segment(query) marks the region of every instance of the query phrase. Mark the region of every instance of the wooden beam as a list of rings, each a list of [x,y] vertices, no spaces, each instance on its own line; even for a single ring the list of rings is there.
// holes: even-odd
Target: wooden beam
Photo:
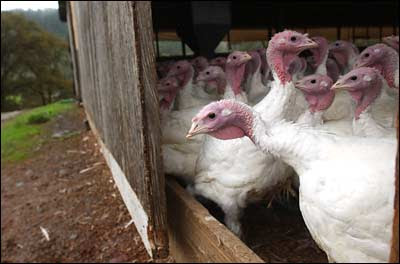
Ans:
[[[389,261],[391,262],[389,263],[399,263],[399,182],[399,147],[400,149],[399,142],[400,137],[399,130],[399,112],[397,115],[397,138],[398,146],[396,162],[395,183],[395,191],[394,206],[395,214],[394,212],[393,232],[391,252]]]
[[[76,99],[80,102],[82,101],[81,92],[80,80],[79,75],[79,63],[77,62],[78,58],[78,46],[76,37],[77,37],[75,32],[76,28],[75,29],[76,22],[74,22],[75,18],[73,6],[73,2],[69,1],[67,2],[66,3],[66,12],[67,22],[69,34],[69,45],[72,64],[73,69],[74,89]]]
[[[203,262],[248,263],[264,263],[258,256],[230,231],[222,224],[209,214],[208,210],[205,208],[188,193],[173,179],[166,179],[167,193],[167,197],[169,236],[169,243],[170,253],[177,263],[186,262]]]
[[[133,13],[134,27],[136,42],[137,66],[139,81],[137,87],[141,95],[141,107],[136,109],[142,111],[143,139],[144,158],[144,174],[147,187],[147,194],[149,199],[150,219],[149,219],[152,229],[148,230],[148,234],[153,242],[154,258],[159,259],[166,258],[168,254],[167,219],[166,199],[165,190],[165,181],[163,169],[163,162],[161,156],[161,136],[158,95],[156,88],[157,79],[155,59],[154,39],[151,8],[151,1],[133,1]]]
[[[96,129],[99,139],[103,144],[104,153],[117,184],[150,256],[154,259],[165,258],[168,254],[166,204],[164,175],[162,168],[160,137],[161,137],[158,100],[156,88],[155,55],[150,2],[120,1],[77,1],[72,3],[76,22],[74,26],[79,53],[78,65],[83,104],[91,120],[91,126]]]

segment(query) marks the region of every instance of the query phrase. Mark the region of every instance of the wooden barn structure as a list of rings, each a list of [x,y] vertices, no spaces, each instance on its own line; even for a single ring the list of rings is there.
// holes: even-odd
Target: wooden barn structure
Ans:
[[[60,1],[60,18],[68,23],[70,47],[74,73],[74,85],[77,98],[82,101],[91,128],[100,143],[103,154],[110,168],[121,195],[148,252],[153,259],[160,259],[172,256],[176,262],[263,262],[256,254],[211,215],[175,181],[164,177],[160,141],[160,119],[156,83],[157,79],[155,67],[156,58],[155,33],[165,28],[174,28],[185,42],[192,47],[196,54],[210,54],[232,25],[240,24],[241,19],[249,27],[255,27],[266,20],[249,20],[250,11],[242,13],[237,10],[249,8],[243,4],[234,5],[229,2],[201,2],[194,1],[181,4],[177,2],[123,1],[88,2]],[[398,12],[393,9],[399,1],[365,1],[362,5],[372,4],[366,9],[370,12],[379,10],[390,12],[376,17],[386,25],[398,27]],[[288,21],[289,26],[298,23],[292,11],[284,11],[290,1],[282,1],[276,16],[267,21],[269,26],[279,29]],[[342,10],[343,26],[351,23],[372,24],[371,19],[351,20],[351,13]],[[192,23],[185,25],[179,22],[178,4],[190,11],[181,18]],[[201,43],[211,26],[217,29],[212,34],[212,44]],[[326,24],[333,16],[329,14],[319,16],[319,20]],[[314,20],[303,20],[303,27],[310,27]],[[398,247],[392,251],[393,259],[398,261]],[[267,0],[263,10],[276,7]],[[326,1],[326,7],[333,6],[337,1]],[[397,212],[396,232],[398,242],[398,210]],[[163,16],[161,12],[171,12],[169,18]],[[338,1],[344,6],[349,5],[344,1]],[[210,6],[214,8],[214,12],[208,12]],[[319,1],[305,1],[314,4]],[[307,5],[303,5],[302,9],[306,10]],[[215,15],[223,13],[221,17]]]

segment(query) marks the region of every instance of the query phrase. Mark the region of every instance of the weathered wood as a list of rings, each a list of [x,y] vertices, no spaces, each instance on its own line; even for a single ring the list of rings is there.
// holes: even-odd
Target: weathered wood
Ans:
[[[399,141],[400,137],[399,130],[399,112],[397,115],[397,138],[398,146],[396,162],[395,185],[395,190],[394,207],[395,213],[394,215],[392,244],[390,258],[390,262],[393,263],[399,263],[399,147],[400,149]]]
[[[71,7],[73,4],[73,2],[69,1],[67,2],[66,3],[66,16],[68,16],[67,22],[69,35],[69,47],[70,51],[73,70],[73,80],[75,97],[78,101],[82,101],[81,95],[79,79],[79,65],[77,62],[78,54],[77,56],[78,50],[78,44],[76,38],[75,29],[76,25],[75,16],[73,13],[73,9]]]
[[[157,251],[160,258],[165,258],[168,254],[168,250],[166,247],[162,248],[161,247],[168,244],[168,239],[166,230],[167,222],[167,214],[165,194],[165,181],[162,167],[163,161],[161,158],[161,136],[158,97],[157,91],[155,89],[157,81],[157,77],[155,61],[155,54],[154,39],[150,1],[134,1],[134,8],[135,36],[137,36],[136,47],[138,56],[139,86],[144,102],[142,100],[142,114],[146,122],[143,123],[145,132],[144,139],[146,146],[145,153],[147,162],[146,165],[147,178],[149,182],[147,187],[148,191],[152,198],[149,205],[153,213],[150,218],[150,222],[154,229],[152,234],[156,247],[159,247]]]
[[[154,46],[150,6],[150,2],[114,1],[106,1],[80,2],[76,1],[71,7],[76,18],[76,43],[79,47],[77,63],[80,75],[82,99],[86,110],[98,132],[99,137],[115,161],[109,163],[119,169],[114,169],[122,178],[127,177],[122,182],[128,183],[139,201],[147,217],[147,223],[146,234],[140,233],[150,255],[154,258],[164,258],[168,253],[165,189],[164,178],[160,156],[160,136],[158,103],[155,88]],[[134,200],[132,193],[120,187],[120,193],[125,196],[123,201]],[[141,221],[135,220],[138,230],[143,228]]]
[[[181,187],[177,182],[171,179],[166,179],[167,191],[167,203],[169,218],[168,217],[169,237],[169,243],[170,253],[177,262],[219,262],[240,263],[245,262],[264,263],[261,259],[238,238],[222,224],[209,214],[207,210]]]

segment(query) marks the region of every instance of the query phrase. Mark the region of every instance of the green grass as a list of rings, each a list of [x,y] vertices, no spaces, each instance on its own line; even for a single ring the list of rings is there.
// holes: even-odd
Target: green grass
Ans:
[[[38,145],[42,143],[43,139],[40,139],[40,134],[44,132],[44,124],[29,124],[28,120],[32,119],[32,116],[45,116],[50,119],[59,114],[74,108],[73,101],[68,101],[64,100],[55,103],[33,109],[21,114],[13,119],[4,123],[1,129],[1,162],[19,161],[27,158]]]

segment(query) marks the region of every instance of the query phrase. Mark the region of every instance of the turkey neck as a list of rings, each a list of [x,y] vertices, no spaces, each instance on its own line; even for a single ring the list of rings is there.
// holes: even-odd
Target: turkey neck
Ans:
[[[322,61],[320,65],[318,65],[318,66],[315,73],[318,74],[327,75],[326,61],[327,61],[328,56],[328,52],[326,52]]]
[[[350,91],[350,94],[357,103],[356,109],[355,110],[354,119],[357,120],[360,118],[360,114],[365,112],[369,112],[369,110],[371,106],[381,94],[382,88],[382,84],[383,80],[382,79],[378,79],[373,83],[371,85],[367,90],[363,91]]]
[[[310,109],[307,109],[303,114],[299,116],[298,120],[295,122],[298,124],[303,124],[308,125],[312,127],[315,127],[323,124],[323,119],[322,117],[325,111],[321,111],[311,112]]]
[[[261,113],[261,117],[265,120],[271,121],[272,120],[280,120],[289,117],[294,108],[295,102],[295,95],[296,93],[291,74],[288,71],[288,66],[298,55],[289,53],[287,54],[272,49],[267,51],[267,61],[271,63],[270,68],[274,77],[274,80],[271,84],[271,88],[267,95],[256,105],[254,107],[257,111]]]
[[[253,69],[254,71],[251,77],[251,88],[249,89],[254,89],[258,88],[256,86],[262,85],[261,72],[260,73],[261,67],[261,59],[259,55],[257,53],[257,56],[253,57],[252,61],[251,62],[253,65]]]
[[[226,70],[227,88],[226,90],[231,90],[235,96],[241,93],[241,83],[244,75],[245,67],[245,63],[241,64],[243,65],[238,66],[234,66],[226,65]],[[225,93],[227,92],[229,91],[225,91]]]
[[[398,77],[395,76],[396,69],[398,72],[399,66],[399,55],[393,50],[391,50],[386,53],[386,55],[381,62],[383,67],[380,69],[382,74],[386,80],[389,86],[389,87],[394,88],[396,87],[395,83],[395,79],[400,77],[396,76]]]
[[[225,93],[227,87],[227,83],[225,75],[222,75],[218,77],[215,81],[217,85],[217,90],[219,94],[221,94]]]
[[[239,127],[243,130],[245,135],[249,137],[257,147],[267,154],[271,154],[277,158],[281,159],[295,169],[297,173],[302,173],[308,168],[310,163],[320,158],[320,146],[324,146],[329,141],[333,141],[333,137],[321,135],[322,132],[313,128],[287,122],[283,120],[265,123],[259,113],[246,105],[242,104],[240,111],[234,110],[237,116],[235,125]]]
[[[185,102],[187,102],[192,96],[194,92],[193,86],[193,82],[194,70],[192,66],[188,69],[188,70],[183,76],[182,87],[183,87],[181,91],[178,94],[177,99],[177,103],[179,107],[179,108],[186,107]]]
[[[192,86],[193,77],[194,75],[194,70],[192,65],[186,72],[183,77],[182,85],[183,89],[187,89],[187,88]]]
[[[334,52],[334,56],[342,71],[344,70],[347,71],[347,70],[352,68],[358,55],[352,48],[337,52]]]
[[[335,97],[335,92],[333,91],[328,91],[328,92],[324,94],[312,93],[306,93],[304,94],[306,99],[309,104],[309,108],[311,112],[323,111],[330,107]]]
[[[357,94],[357,92],[350,92],[351,96],[355,99],[357,103],[354,116],[353,123],[353,133],[360,136],[365,135],[369,136],[368,132],[378,129],[379,126],[374,119],[371,114],[371,110],[374,105],[382,95],[382,90],[383,80],[379,79],[372,84],[365,93],[361,94]]]

